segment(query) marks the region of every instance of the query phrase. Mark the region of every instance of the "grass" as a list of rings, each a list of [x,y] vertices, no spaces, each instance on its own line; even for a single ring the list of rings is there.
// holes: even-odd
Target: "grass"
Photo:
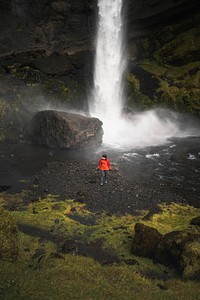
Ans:
[[[0,271],[1,278],[0,289],[2,299],[57,299],[61,300],[68,299],[136,299],[156,299],[187,299],[199,299],[199,283],[190,281],[185,282],[175,279],[162,283],[158,281],[153,281],[142,276],[136,272],[133,267],[127,266],[102,266],[91,259],[83,257],[70,255],[65,255],[64,259],[49,258],[39,264],[20,262],[14,263],[4,262],[0,262],[1,266]]]
[[[187,229],[190,225],[190,220],[194,218],[200,214],[200,210],[191,206],[187,205],[182,205],[174,203],[170,204],[172,205],[166,205],[164,204],[160,206],[162,210],[162,212],[154,215],[153,216],[151,220],[145,222],[145,225],[156,228],[160,233],[165,234],[172,231],[182,230]]]
[[[45,199],[26,205],[18,199],[24,198],[25,193],[10,196],[2,193],[1,200],[1,206],[8,205],[9,200],[18,202],[20,209],[9,213],[17,223],[28,225],[59,235],[63,241],[69,239],[79,240],[86,243],[100,239],[104,239],[103,248],[111,249],[122,261],[111,265],[103,265],[89,257],[61,253],[57,254],[58,246],[53,242],[38,236],[32,236],[19,231],[18,235],[19,247],[19,256],[17,261],[11,262],[4,260],[0,260],[0,293],[1,299],[62,299],[137,299],[156,299],[199,299],[200,283],[179,278],[174,271],[155,263],[150,259],[134,256],[131,252],[131,243],[134,232],[134,226],[137,221],[157,229],[163,234],[175,230],[188,229],[190,220],[200,214],[200,209],[185,205],[173,204],[169,205],[161,205],[161,212],[152,216],[151,220],[143,221],[143,217],[149,212],[143,210],[138,217],[129,214],[122,216],[109,215],[105,213],[96,215],[86,210],[85,205],[71,200],[58,201],[56,196],[48,195]],[[125,260],[135,261],[134,265],[126,265]],[[94,218],[95,222],[91,225],[86,222],[90,218]],[[193,245],[192,251],[199,251],[199,245]],[[34,256],[39,250],[43,253],[39,256]],[[59,222],[55,223],[56,218]]]

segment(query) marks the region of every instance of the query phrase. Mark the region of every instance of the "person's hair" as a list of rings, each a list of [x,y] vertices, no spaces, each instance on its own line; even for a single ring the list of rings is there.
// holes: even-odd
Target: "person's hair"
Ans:
[[[105,154],[103,154],[102,157],[107,158],[107,155]]]

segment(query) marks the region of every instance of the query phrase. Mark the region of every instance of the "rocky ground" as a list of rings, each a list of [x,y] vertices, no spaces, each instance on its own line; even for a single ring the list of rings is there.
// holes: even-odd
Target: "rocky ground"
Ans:
[[[139,210],[149,210],[152,212],[158,209],[157,205],[163,202],[168,203],[174,202],[179,203],[186,203],[184,197],[179,195],[177,191],[173,190],[168,186],[155,181],[145,182],[129,178],[114,165],[113,168],[108,175],[108,183],[103,186],[100,186],[100,175],[96,169],[96,164],[92,162],[79,162],[74,160],[65,163],[61,162],[54,162],[47,164],[47,167],[45,168],[35,176],[34,182],[30,189],[28,201],[36,201],[41,198],[45,197],[49,194],[58,195],[62,199],[74,199],[79,202],[85,203],[88,209],[96,213],[104,211],[113,214],[135,213]]]

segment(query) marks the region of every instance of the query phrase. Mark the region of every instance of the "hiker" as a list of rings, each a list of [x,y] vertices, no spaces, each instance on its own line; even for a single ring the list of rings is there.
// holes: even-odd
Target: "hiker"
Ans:
[[[97,169],[100,170],[101,178],[100,185],[102,186],[104,183],[107,184],[107,172],[111,170],[110,160],[108,159],[106,154],[103,154],[99,162]]]

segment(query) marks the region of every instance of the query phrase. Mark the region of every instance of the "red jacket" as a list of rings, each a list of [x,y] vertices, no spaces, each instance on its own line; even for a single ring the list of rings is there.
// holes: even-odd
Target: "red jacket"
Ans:
[[[109,159],[101,158],[100,160],[97,168],[101,170],[111,170],[110,161]]]

